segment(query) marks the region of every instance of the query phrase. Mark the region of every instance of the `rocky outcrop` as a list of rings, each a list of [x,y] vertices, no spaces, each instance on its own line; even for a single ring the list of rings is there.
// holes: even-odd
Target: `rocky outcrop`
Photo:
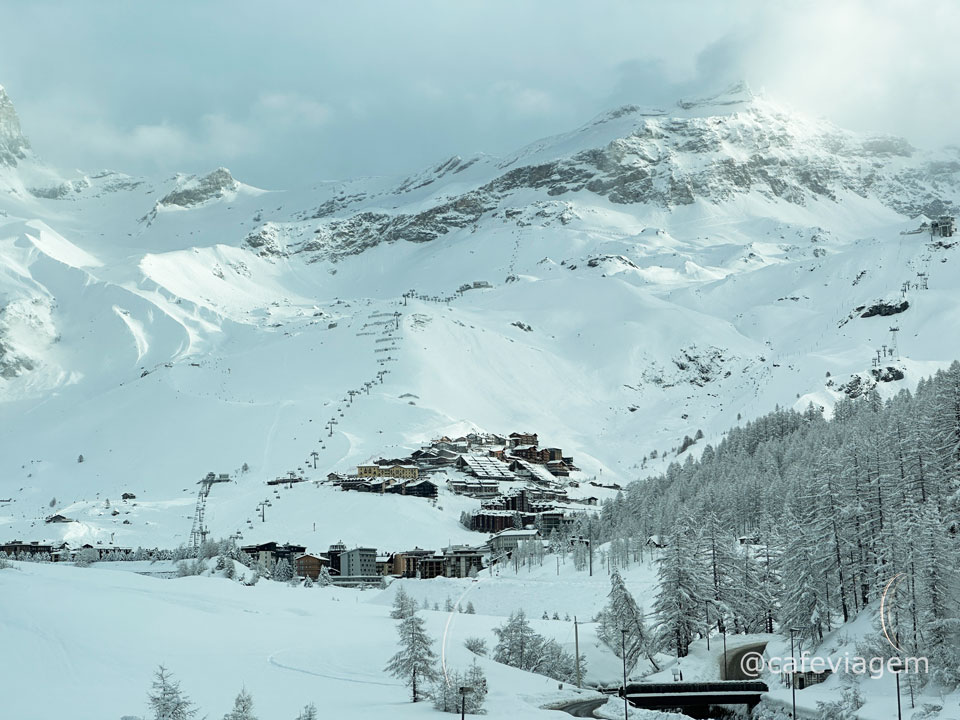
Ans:
[[[26,137],[22,134],[19,119],[12,102],[1,85],[0,87],[0,166],[15,167],[22,160],[26,158],[31,147]]]
[[[226,192],[236,190],[239,186],[238,182],[233,178],[229,170],[221,167],[201,178],[194,176],[178,178],[177,188],[166,195],[159,201],[159,205],[172,206],[177,206],[186,208],[196,206],[214,199],[222,197]]]

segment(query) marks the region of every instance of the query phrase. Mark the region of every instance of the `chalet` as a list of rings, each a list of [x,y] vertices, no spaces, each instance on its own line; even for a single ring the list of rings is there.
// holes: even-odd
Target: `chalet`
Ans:
[[[69,523],[74,521],[60,514],[55,514],[45,518],[45,523],[49,524],[54,523]]]
[[[352,477],[344,473],[334,472],[330,472],[327,476],[327,481],[335,485],[338,485],[349,480]]]
[[[319,577],[322,568],[329,568],[330,562],[329,558],[321,555],[305,554],[300,554],[294,560],[293,566],[295,574],[300,577],[308,577],[315,580]]]
[[[540,461],[544,463],[554,462],[552,461],[561,462],[563,461],[562,449],[558,448],[543,448],[539,450]]]
[[[550,461],[545,463],[547,470],[556,477],[568,477],[570,473],[569,467],[562,461]]]
[[[538,437],[537,433],[523,433],[513,432],[507,437],[509,444],[515,447],[527,445],[534,446],[538,446]]]
[[[136,499],[136,495],[132,493],[128,492],[123,492],[120,498],[124,501]]]
[[[434,483],[425,479],[420,480],[410,481],[395,484],[387,488],[385,492],[416,497],[436,498],[438,494],[438,486]]]
[[[493,498],[500,494],[498,482],[491,480],[467,479],[454,478],[448,481],[447,486],[452,492],[476,498]]]
[[[377,463],[357,465],[357,475],[362,478],[382,478],[419,479],[419,468],[415,465],[392,464],[388,465],[381,465]]]
[[[536,445],[529,444],[531,445],[517,445],[512,448],[510,452],[511,456],[515,458],[522,458],[529,461],[536,462],[540,462],[540,455],[539,450]]]

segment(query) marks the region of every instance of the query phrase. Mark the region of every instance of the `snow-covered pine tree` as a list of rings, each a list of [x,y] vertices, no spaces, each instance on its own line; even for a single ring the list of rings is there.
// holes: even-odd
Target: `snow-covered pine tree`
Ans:
[[[258,720],[253,713],[253,700],[251,696],[244,688],[240,692],[235,699],[235,703],[233,709],[224,716],[224,720]]]
[[[623,657],[624,650],[628,672],[634,668],[640,657],[646,656],[655,670],[660,670],[654,658],[655,644],[652,635],[648,630],[644,621],[643,612],[627,589],[619,572],[615,570],[611,576],[611,589],[608,595],[608,604],[601,614],[600,626],[597,633],[600,640],[612,649],[616,657]]]
[[[196,715],[198,711],[180,689],[179,682],[174,680],[168,670],[162,664],[155,673],[151,691],[148,695],[148,704],[153,714],[153,720],[187,720]]]
[[[415,614],[417,610],[415,600],[407,593],[401,584],[394,597],[393,606],[389,617],[395,619],[403,619],[411,616]]]
[[[321,587],[326,587],[332,584],[332,579],[328,570],[324,565],[320,570],[318,575],[317,584]]]
[[[415,614],[402,620],[398,625],[400,650],[392,657],[385,669],[390,674],[404,681],[412,690],[412,702],[418,702],[424,686],[438,677],[435,667],[437,657],[432,648],[432,642],[425,630],[423,619]]]
[[[293,578],[293,570],[289,562],[286,558],[281,558],[276,564],[272,577],[275,581],[286,582]]]
[[[464,677],[465,686],[472,689],[466,696],[466,712],[472,714],[483,714],[485,701],[488,690],[485,674],[474,658]]]
[[[681,517],[677,520],[677,525],[665,551],[658,560],[659,589],[654,606],[658,619],[656,634],[658,645],[661,649],[675,653],[679,657],[686,656],[695,634],[703,628],[703,609],[710,592],[710,582],[703,567],[699,537],[695,533],[689,520]]]

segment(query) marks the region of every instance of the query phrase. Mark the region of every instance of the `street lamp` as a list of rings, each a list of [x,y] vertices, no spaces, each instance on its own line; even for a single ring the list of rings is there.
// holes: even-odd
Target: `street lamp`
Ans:
[[[719,628],[723,637],[723,680],[727,681],[727,650],[725,626],[722,618],[718,619]]]
[[[461,695],[461,720],[465,720],[465,700],[466,694],[473,691],[473,687],[464,686],[459,687],[459,692]]]
[[[902,660],[899,658],[891,658],[888,662],[889,669],[894,673],[896,680],[897,698],[898,720],[902,720],[901,699],[899,675],[903,670],[904,665]]]
[[[794,638],[795,634],[799,636],[803,633],[803,628],[794,628],[790,628],[791,644],[791,670],[790,681],[792,697],[792,720],[796,720],[796,707],[795,688],[796,670],[794,644]]]
[[[621,629],[622,638],[621,639],[621,650],[623,665],[623,688],[624,710],[624,714],[625,720],[629,720],[629,715],[627,695],[627,681],[626,658],[625,647],[626,629]]]

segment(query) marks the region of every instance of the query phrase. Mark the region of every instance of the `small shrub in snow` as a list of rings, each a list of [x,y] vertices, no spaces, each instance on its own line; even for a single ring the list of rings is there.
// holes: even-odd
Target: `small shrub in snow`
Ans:
[[[488,652],[487,642],[483,639],[478,637],[468,637],[464,642],[464,646],[471,652],[481,656],[486,656]]]
[[[249,693],[243,688],[236,698],[234,708],[224,716],[224,720],[258,720],[253,713],[253,700]]]
[[[99,559],[99,553],[93,548],[84,548],[75,556],[75,566],[80,567],[88,567]]]
[[[297,717],[296,720],[317,720],[318,716],[316,707],[312,702],[305,707]]]

